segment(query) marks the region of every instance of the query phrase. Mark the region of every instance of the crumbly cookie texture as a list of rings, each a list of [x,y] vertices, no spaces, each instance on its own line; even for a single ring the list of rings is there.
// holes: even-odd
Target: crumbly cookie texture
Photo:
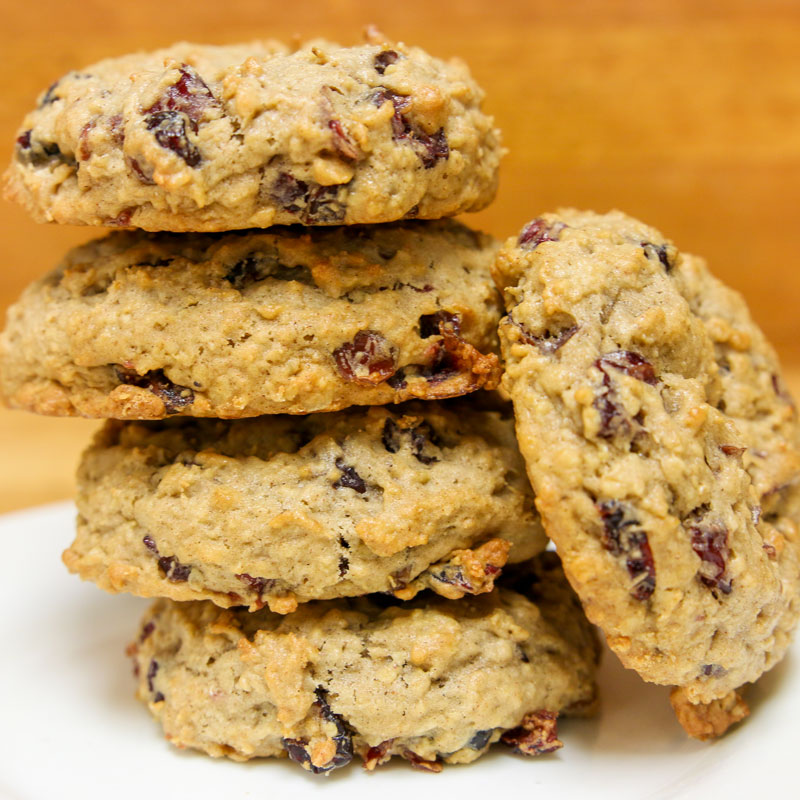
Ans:
[[[293,51],[273,41],[220,47],[183,43],[156,52],[109,59],[65,75],[40,96],[36,110],[28,114],[17,134],[15,156],[5,176],[6,196],[24,205],[37,221],[141,228],[153,231],[218,231],[285,224],[323,225],[388,222],[411,217],[433,219],[482,209],[494,198],[501,147],[493,119],[481,110],[483,94],[462,62],[436,60],[420,49],[377,37],[363,46],[345,47],[322,41],[310,42]]]
[[[166,738],[174,744],[240,760],[263,756],[287,756],[314,773],[327,773],[359,756],[370,770],[397,754],[424,770],[439,772],[443,763],[471,763],[501,738],[518,752],[534,755],[558,749],[556,718],[559,713],[587,713],[594,706],[597,642],[553,555],[548,553],[531,580],[517,582],[524,594],[502,588],[481,597],[452,601],[430,596],[399,604],[382,602],[378,597],[310,603],[291,615],[279,616],[265,610],[250,614],[242,609],[224,611],[209,602],[177,603],[160,598],[145,616],[136,640],[129,648],[138,678],[138,696],[164,727]]]
[[[107,423],[83,458],[78,475],[78,537],[63,557],[69,569],[111,591],[182,600],[210,599],[221,606],[269,607],[280,614],[295,611],[298,602],[389,591],[406,600],[425,587],[452,598],[489,591],[506,560],[522,562],[547,546],[514,436],[513,419],[498,412],[477,411],[460,402],[446,406],[417,402],[390,408],[377,407],[301,417],[277,415],[230,422],[180,419],[149,423]]]
[[[507,369],[504,383],[514,402],[518,435],[546,530],[556,543],[567,573],[591,620],[601,627],[621,660],[648,681],[681,687],[675,702],[695,704],[695,716],[716,717],[706,729],[717,735],[721,717],[742,718],[740,701],[732,695],[737,686],[756,679],[783,656],[798,616],[798,430],[796,410],[786,391],[775,354],[752,320],[741,297],[712,277],[701,258],[679,253],[660,233],[620,213],[599,214],[567,210],[532,221],[499,252],[494,274],[505,295],[508,314],[499,327]]]
[[[441,399],[496,385],[500,372],[496,328],[502,305],[488,270],[497,246],[493,239],[452,221],[312,229],[295,227],[259,232],[184,235],[117,232],[71,251],[59,268],[28,288],[8,314],[7,328],[0,338],[0,392],[8,405],[46,414],[129,419],[158,419],[170,415],[233,418],[285,412],[296,414],[402,401],[410,398]]]

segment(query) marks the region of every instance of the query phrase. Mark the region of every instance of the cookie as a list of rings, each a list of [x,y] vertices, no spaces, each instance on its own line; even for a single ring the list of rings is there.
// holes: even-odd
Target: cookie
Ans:
[[[418,48],[383,40],[379,35],[370,43],[350,48],[315,40],[293,51],[272,41],[230,46],[178,44],[164,50],[109,59],[68,74],[49,87],[18,131],[14,158],[6,174],[6,196],[24,205],[37,221],[141,228],[153,231],[222,231],[280,224],[327,225],[388,222],[413,217],[432,219],[483,209],[494,197],[501,149],[492,118],[481,110],[483,94],[462,62],[437,60]]]
[[[734,690],[758,677],[783,657],[798,616],[798,453],[800,440],[795,408],[785,389],[776,355],[752,320],[741,297],[712,276],[701,259],[681,253],[657,231],[616,211],[605,215],[568,210],[534,220],[499,252],[494,274],[505,293],[508,314],[499,328],[507,369],[504,383],[514,402],[518,435],[545,528],[557,545],[566,572],[590,619],[601,627],[616,654],[647,681],[676,686],[673,701],[687,730],[702,737],[716,735],[747,712]]]
[[[285,617],[267,611],[221,610],[210,602],[176,603],[162,598],[145,614],[137,639],[129,648],[138,678],[138,696],[161,723],[172,744],[238,760],[264,756],[286,756],[315,773],[327,773],[359,756],[368,770],[398,755],[425,770],[439,772],[443,763],[471,763],[501,738],[519,752],[534,755],[558,749],[556,718],[560,712],[584,713],[594,705],[597,642],[551,553],[534,578],[521,583],[525,595],[506,589],[458,601],[428,597],[394,605],[375,598],[314,602]]]
[[[179,419],[147,423],[107,423],[83,458],[78,472],[78,537],[63,557],[70,570],[110,591],[181,600],[209,599],[221,606],[247,605],[253,611],[267,604],[274,612],[292,612],[299,602],[390,591],[407,600],[426,586],[452,598],[489,590],[505,561],[522,562],[544,549],[546,542],[515,440],[512,417],[467,406],[416,402],[392,408],[377,407],[301,417],[277,415],[237,421]]]
[[[497,247],[492,239],[451,221],[362,227],[278,228],[265,232],[184,235],[117,232],[71,251],[59,268],[31,286],[8,314],[7,329],[0,338],[0,391],[8,405],[46,414],[129,419],[156,419],[175,414],[202,417],[236,418],[283,412],[297,414],[401,401],[412,398],[440,399],[494,386],[500,375],[496,329],[502,306],[488,269]]]

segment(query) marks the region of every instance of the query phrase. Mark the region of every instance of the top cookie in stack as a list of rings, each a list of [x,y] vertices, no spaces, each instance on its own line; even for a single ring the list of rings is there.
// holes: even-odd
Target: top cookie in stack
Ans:
[[[347,48],[317,40],[292,51],[275,42],[228,46],[180,44],[164,50],[102,61],[58,80],[41,96],[37,109],[27,116],[17,139],[15,160],[7,174],[7,196],[23,204],[38,221],[140,228],[151,231],[219,231],[284,224],[327,225],[389,222],[405,218],[434,219],[483,208],[494,198],[501,149],[492,118],[481,111],[482,92],[461,62],[436,60],[418,48],[384,43],[375,35],[373,43]]]

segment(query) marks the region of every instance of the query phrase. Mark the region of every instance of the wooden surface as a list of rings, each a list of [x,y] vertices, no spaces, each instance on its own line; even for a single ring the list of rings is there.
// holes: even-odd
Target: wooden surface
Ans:
[[[503,164],[500,190],[494,206],[465,220],[502,237],[514,232],[529,218],[556,205],[623,209],[661,228],[682,248],[703,254],[718,275],[745,293],[756,317],[780,351],[796,388],[800,388],[799,318],[800,194],[800,2],[789,0],[569,0],[406,0],[390,3],[361,0],[295,0],[291,3],[245,0],[211,3],[141,0],[134,3],[83,1],[78,5],[46,0],[24,4],[5,2],[4,26],[0,27],[0,163],[8,162],[17,128],[38,93],[65,71],[117,53],[162,46],[181,39],[224,43],[255,38],[326,37],[355,44],[365,24],[374,23],[392,37],[421,45],[438,56],[463,56],[487,92],[487,106],[503,130],[510,152]],[[0,411],[0,511],[69,495],[76,455],[96,423],[38,418]],[[0,203],[0,236],[5,260],[0,272],[0,315],[30,280],[52,267],[67,247],[101,234],[100,230],[34,225],[17,207]]]

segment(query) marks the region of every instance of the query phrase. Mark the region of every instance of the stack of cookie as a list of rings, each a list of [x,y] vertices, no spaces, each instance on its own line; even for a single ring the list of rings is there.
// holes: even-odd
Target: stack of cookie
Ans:
[[[106,61],[68,75],[49,88],[22,127],[6,188],[41,221],[134,228],[75,249],[12,308],[0,345],[0,386],[7,404],[39,413],[109,418],[79,466],[78,535],[63,557],[69,569],[107,589],[160,598],[146,616],[133,647],[140,694],[174,743],[237,759],[284,754],[313,772],[325,773],[359,755],[369,769],[397,754],[426,770],[474,760],[499,738],[531,755],[557,749],[556,715],[592,706],[597,651],[593,634],[552,553],[538,556],[547,544],[515,440],[511,412],[489,393],[499,379],[497,327],[502,307],[489,270],[497,249],[493,240],[442,217],[480,208],[493,197],[501,147],[491,119],[480,110],[482,94],[464,67],[379,38],[352,49],[317,41],[292,52],[275,43],[220,47],[179,45],[164,51]],[[515,564],[504,589],[493,587],[506,562]]]

